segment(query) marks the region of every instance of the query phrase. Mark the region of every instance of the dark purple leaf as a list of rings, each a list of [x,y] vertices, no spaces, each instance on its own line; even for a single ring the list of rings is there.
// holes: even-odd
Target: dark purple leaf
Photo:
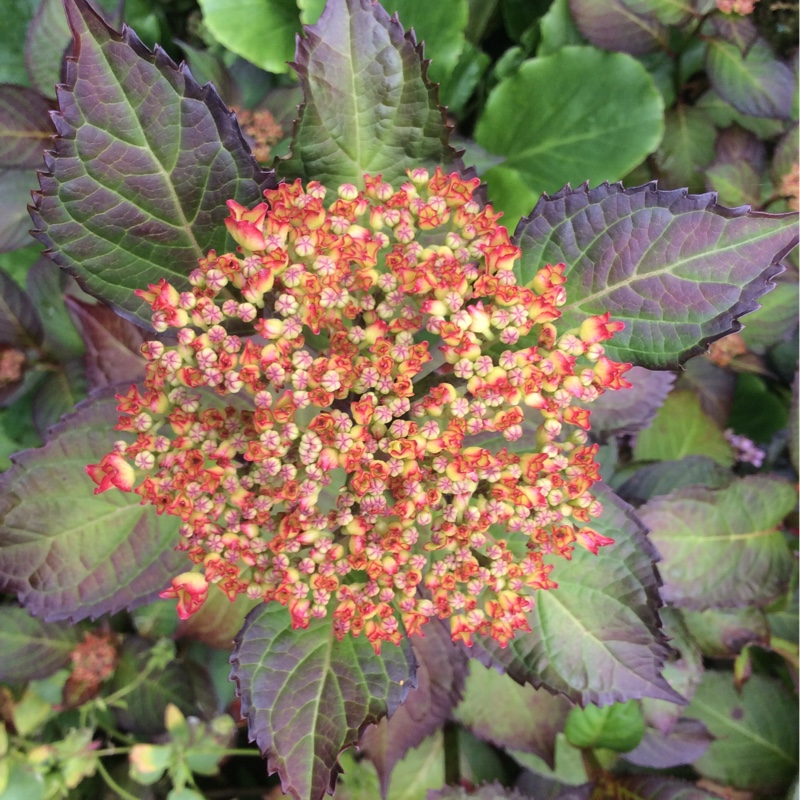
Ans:
[[[736,125],[734,125],[719,132],[716,138],[715,147],[715,164],[733,164],[744,161],[750,165],[759,172],[763,172],[766,162],[766,147],[763,141],[750,132]]]
[[[177,541],[178,518],[157,515],[154,508],[140,505],[136,494],[113,490],[94,496],[94,485],[85,472],[86,464],[96,462],[109,451],[119,433],[112,430],[117,418],[116,400],[106,395],[84,402],[75,413],[53,430],[46,446],[15,455],[13,466],[0,477],[0,590],[17,594],[21,603],[33,614],[50,621],[92,619],[153,600],[185,563],[185,556],[171,550]]]
[[[718,38],[735,46],[741,54],[745,55],[758,37],[758,30],[752,19],[746,16],[713,14],[709,20],[707,34]]]
[[[603,438],[614,435],[636,432],[649,425],[666,398],[675,380],[675,375],[664,371],[653,371],[640,367],[634,367],[626,373],[626,378],[632,383],[632,387],[623,391],[610,391],[605,393],[592,403],[585,406],[591,411],[591,428],[593,435]]]
[[[513,789],[507,788],[498,783],[493,783],[481,786],[474,790],[467,790],[462,787],[455,787],[449,786],[439,790],[427,792],[426,800],[530,800],[527,796]]]
[[[667,35],[666,29],[654,16],[638,14],[631,10],[623,0],[569,0],[569,7],[573,18],[580,32],[593,44],[604,49],[640,55],[650,52],[666,41]]]
[[[27,207],[36,183],[36,174],[34,170],[25,168],[13,168],[9,169],[0,169],[0,253],[14,251],[31,243],[30,232],[31,225]]]
[[[188,286],[187,275],[209,249],[227,250],[229,241],[222,221],[229,213],[224,201],[232,198],[245,205],[257,202],[262,188],[275,182],[271,174],[261,172],[244,142],[232,116],[211,86],[200,87],[186,70],[178,68],[158,46],[152,54],[128,27],[120,34],[109,28],[84,0],[64,0],[76,44],[74,57],[68,59],[66,84],[58,89],[60,113],[54,116],[59,135],[46,165],[50,171],[40,175],[41,189],[32,212],[39,239],[48,247],[53,260],[78,278],[87,290],[135,319],[149,323],[150,310],[132,291],[164,278],[181,288]]]
[[[572,704],[565,698],[531,686],[517,684],[507,675],[503,675],[472,660],[464,698],[456,710],[456,719],[477,737],[501,748],[518,750],[536,755],[542,759],[553,769],[555,765],[556,736],[563,728]]]
[[[702,455],[692,455],[675,461],[662,461],[640,467],[621,485],[616,488],[617,493],[626,501],[637,506],[654,497],[669,494],[674,491],[690,486],[702,486],[710,488],[722,488],[734,479],[733,473],[713,459]]]
[[[43,166],[43,150],[49,143],[55,132],[49,115],[50,105],[47,100],[34,90],[25,87],[7,84],[0,84],[0,162],[5,167],[30,168]]]
[[[764,613],[760,608],[746,607],[740,609],[728,610],[710,609],[703,611],[682,610],[682,616],[692,638],[697,644],[703,655],[710,658],[733,658],[749,645],[768,647],[770,636],[770,626]]]
[[[70,662],[70,654],[80,639],[80,631],[76,628],[54,623],[47,623],[33,617],[25,609],[8,606],[0,606],[0,680],[9,683],[20,683],[46,677]]]
[[[571,561],[557,564],[552,575],[560,588],[539,592],[529,621],[532,631],[514,638],[504,650],[492,639],[482,639],[473,644],[473,655],[485,663],[504,669],[515,680],[563,694],[575,702],[603,704],[644,697],[653,697],[680,703],[683,699],[671,689],[661,674],[664,661],[669,654],[656,612],[660,605],[658,580],[653,565],[656,555],[645,534],[645,530],[629,506],[602,485],[595,485],[593,491],[604,506],[604,513],[593,523],[598,532],[615,538],[615,545],[603,548],[597,557],[577,547]]]
[[[80,328],[86,348],[85,365],[87,379],[90,391],[106,385],[121,382],[138,382],[143,376],[146,362],[139,350],[145,338],[141,329],[124,319],[102,304],[89,304],[68,296],[66,302],[69,311]]]
[[[691,763],[705,752],[713,738],[703,723],[692,719],[680,719],[669,734],[665,735],[656,729],[649,728],[638,747],[624,756],[626,760],[639,766],[660,769],[665,769]]]
[[[652,499],[637,511],[643,522],[650,530],[650,537],[661,556],[659,571],[664,581],[661,593],[664,600],[695,611],[710,608],[736,608],[754,604],[763,607],[787,590],[794,560],[777,526],[795,506],[797,498],[796,488],[788,482],[765,475],[755,475],[738,480],[721,489],[686,488],[667,496]]]
[[[287,178],[315,179],[333,187],[345,182],[363,186],[363,173],[381,173],[386,181],[397,183],[406,180],[406,168],[453,164],[456,152],[448,145],[448,130],[444,110],[438,105],[436,88],[426,80],[426,70],[413,33],[405,34],[399,20],[390,17],[379,4],[368,0],[330,0],[317,24],[305,29],[306,36],[298,41],[295,66],[305,95],[294,133],[290,157],[278,165],[279,174]]]
[[[417,688],[410,691],[405,701],[390,719],[385,718],[366,730],[359,746],[375,767],[378,774],[383,796],[387,794],[392,770],[411,748],[417,747],[424,739],[439,729],[448,718],[461,697],[467,670],[467,657],[462,649],[454,645],[446,627],[435,620],[424,628],[425,638],[415,637],[410,640],[417,663]]]
[[[744,57],[737,45],[718,38],[709,38],[706,69],[712,88],[725,100],[742,113],[754,116],[787,119],[791,117],[792,100],[796,90],[796,81],[792,70],[777,58],[767,42],[759,37],[753,42]]]
[[[623,796],[628,800],[719,800],[719,796],[708,792],[693,784],[670,777],[658,775],[643,775],[617,779],[616,784],[627,792]]]
[[[757,307],[756,299],[771,288],[771,279],[783,269],[778,262],[798,243],[796,214],[772,215],[718,206],[714,194],[690,195],[681,190],[664,191],[651,184],[626,190],[619,184],[604,184],[594,189],[566,187],[554,195],[541,197],[530,216],[522,220],[515,235],[523,254],[516,271],[521,284],[527,285],[542,264],[564,262],[567,266],[567,304],[563,310],[563,330],[579,325],[587,317],[608,312],[627,326],[606,347],[612,357],[653,369],[675,368],[690,356],[702,352],[706,344],[741,327],[737,318]]]
[[[28,296],[4,270],[0,269],[0,345],[8,345],[24,349],[38,346],[42,343],[44,334],[41,320],[35,307]]]
[[[231,676],[236,682],[241,700],[241,714],[248,719],[249,733],[267,759],[270,773],[278,772],[285,792],[289,792],[298,800],[321,800],[326,792],[333,793],[339,771],[338,758],[342,751],[357,743],[368,725],[394,713],[415,683],[416,664],[407,638],[400,647],[384,643],[381,655],[377,656],[365,636],[355,637],[347,634],[340,642],[334,637],[331,619],[312,619],[307,629],[292,630],[289,611],[274,601],[251,610],[235,643]]]

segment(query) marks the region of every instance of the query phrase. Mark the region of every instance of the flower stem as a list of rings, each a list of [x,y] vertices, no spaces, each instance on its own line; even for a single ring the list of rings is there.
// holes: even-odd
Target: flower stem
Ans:
[[[104,767],[101,761],[97,760],[97,768],[103,779],[110,789],[118,794],[124,800],[140,800],[136,796],[121,787]]]

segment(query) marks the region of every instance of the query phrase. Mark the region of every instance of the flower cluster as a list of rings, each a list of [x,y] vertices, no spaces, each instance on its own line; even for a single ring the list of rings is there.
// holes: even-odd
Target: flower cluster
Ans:
[[[602,509],[589,490],[599,478],[595,445],[588,445],[589,413],[584,406],[606,390],[630,386],[622,376],[628,366],[607,359],[601,343],[623,327],[604,314],[562,333],[555,326],[566,298],[564,264],[546,265],[525,288],[518,285],[512,268],[521,255],[490,205],[482,208],[472,197],[479,180],[416,169],[398,191],[378,176],[364,176],[365,190],[344,184],[326,209],[323,185],[297,181],[265,192],[266,201],[249,210],[230,200],[227,228],[240,246],[237,253],[209,253],[190,276],[191,291],[180,292],[163,280],[138,294],[152,306],[155,330],[177,329],[177,346],[148,341],[142,348],[148,362],[145,386],[119,396],[120,429],[136,436],[87,469],[101,492],[113,486],[135,492],[162,512],[182,518],[180,547],[201,570],[179,575],[162,597],[176,597],[183,618],[198,609],[215,583],[233,600],[238,594],[287,605],[295,628],[331,613],[336,636],[365,633],[375,648],[417,632],[432,616],[449,619],[453,638],[470,644],[474,634],[491,635],[504,646],[525,624],[536,590],[553,588],[547,554],[570,558],[575,542],[594,552],[611,541],[590,527]]]

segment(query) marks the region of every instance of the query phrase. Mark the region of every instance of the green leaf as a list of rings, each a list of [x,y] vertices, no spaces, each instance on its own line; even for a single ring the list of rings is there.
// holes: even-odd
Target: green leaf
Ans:
[[[203,13],[203,22],[214,37],[228,49],[263,69],[276,74],[288,71],[288,62],[294,54],[296,34],[300,32],[300,14],[296,0],[200,0],[200,7]]]
[[[129,28],[118,35],[82,0],[65,0],[76,44],[76,58],[68,62],[66,85],[58,90],[60,111],[55,118],[59,135],[47,163],[50,173],[42,174],[33,215],[38,237],[51,251],[51,257],[61,266],[76,275],[89,291],[134,318],[149,324],[150,310],[132,291],[164,278],[181,288],[188,286],[187,275],[209,248],[225,251],[229,244],[223,222],[228,212],[224,202],[230,198],[246,205],[257,201],[270,176],[260,171],[229,112],[211,86],[200,88],[185,68],[179,69],[160,48],[152,55]]]
[[[570,13],[569,6],[569,0],[555,0],[540,21],[540,40],[536,55],[540,57],[551,55],[567,45],[581,45],[587,43],[577,28]]]
[[[656,614],[660,602],[653,564],[656,557],[644,533],[644,529],[629,507],[599,483],[592,490],[604,506],[604,513],[592,523],[600,533],[615,538],[615,545],[604,547],[596,557],[582,548],[576,548],[571,561],[557,563],[552,575],[559,588],[538,592],[534,610],[528,620],[533,631],[514,638],[504,650],[492,639],[478,639],[473,646],[473,655],[482,661],[503,668],[516,680],[564,694],[575,702],[604,704],[649,696],[677,702],[683,700],[669,686],[660,674],[667,652]]]
[[[118,416],[112,395],[86,402],[51,433],[50,441],[42,448],[23,452],[14,457],[14,466],[0,477],[0,586],[4,592],[15,593],[30,612],[49,621],[76,620],[130,608],[153,599],[185,563],[185,556],[171,550],[177,540],[178,518],[157,515],[153,508],[140,505],[136,494],[113,490],[94,496],[94,485],[85,472],[85,465],[98,462],[110,449],[117,434],[112,430]]]
[[[485,173],[491,198],[513,221],[530,210],[542,192],[554,192],[569,182],[619,180],[657,147],[663,134],[663,101],[650,76],[640,63],[626,54],[605,52],[595,48],[569,46],[552,55],[524,62],[516,73],[502,81],[491,93],[476,128],[475,137],[478,143],[492,153],[506,157],[506,161]],[[516,178],[520,185],[513,193],[507,191],[508,183]]]
[[[448,143],[448,133],[443,110],[438,106],[435,89],[426,79],[418,48],[412,34],[404,34],[402,25],[389,17],[382,7],[367,0],[330,0],[319,22],[306,30],[306,37],[298,42],[296,67],[304,92],[304,102],[295,128],[290,157],[277,165],[280,174],[288,179],[318,180],[331,187],[346,182],[363,186],[363,173],[381,173],[386,181],[397,183],[406,180],[406,168],[452,163],[456,155]]]
[[[567,304],[563,307],[560,330],[579,326],[587,317],[608,312],[627,326],[605,345],[610,357],[653,369],[674,368],[692,355],[703,352],[707,343],[739,329],[738,318],[757,307],[756,299],[771,288],[771,279],[784,270],[779,263],[797,244],[797,216],[792,214],[774,215],[750,212],[749,208],[729,209],[716,205],[714,195],[688,195],[684,190],[664,191],[651,184],[630,189],[605,184],[593,189],[567,187],[554,195],[541,198],[530,215],[518,227],[514,236],[523,252],[515,272],[520,283],[527,286],[542,264],[564,262],[567,266]]]
[[[734,477],[732,472],[707,456],[691,455],[676,461],[661,461],[634,468],[633,474],[629,471],[625,472],[626,479],[621,485],[617,485],[617,476],[615,476],[615,489],[624,500],[638,506],[653,497],[669,494],[677,490],[690,486],[702,486],[710,488],[720,488],[730,483]]]
[[[6,252],[22,248],[30,242],[30,219],[28,214],[27,205],[30,201],[31,191],[35,188],[36,178],[36,172],[26,168],[0,169],[0,252]]]
[[[756,790],[761,793],[777,793],[789,786],[797,771],[798,729],[796,698],[777,681],[757,674],[751,677],[740,692],[735,689],[731,673],[708,671],[705,675],[686,714],[702,721],[716,738],[704,755],[692,765],[704,777],[735,788]]]
[[[0,680],[12,683],[20,683],[35,679],[46,677],[70,662],[70,653],[81,638],[77,629],[53,623],[46,623],[31,616],[25,609],[7,606],[0,606]]]
[[[188,671],[189,667],[197,671],[200,667],[173,659],[162,669],[153,669],[146,681],[137,683],[130,691],[124,694],[124,708],[114,709],[118,722],[124,729],[147,736],[163,733],[166,729],[164,719],[168,704],[176,705],[184,714],[198,714],[197,696]],[[145,669],[153,650],[153,643],[138,637],[132,636],[126,638],[121,649],[120,658],[110,686],[111,692],[125,690]]]
[[[785,123],[781,120],[759,117],[741,113],[712,89],[708,89],[700,98],[694,106],[705,111],[718,128],[725,128],[734,123],[739,125],[762,139],[769,139],[777,136],[785,131]]]
[[[710,189],[718,193],[721,202],[731,206],[750,205],[758,205],[760,201],[762,178],[752,165],[745,162],[737,163],[716,163],[707,168],[706,173],[707,184]]]
[[[25,37],[27,27],[33,17],[40,0],[6,0],[3,5],[3,12],[0,16],[0,41],[2,45],[0,49],[0,83],[28,85],[29,81],[25,65],[24,53]]]
[[[703,455],[713,459],[723,466],[732,466],[734,462],[733,449],[714,422],[702,409],[698,398],[692,391],[678,390],[670,394],[650,426],[639,433],[634,450],[635,459],[641,461],[660,461],[679,460],[692,455]]]
[[[709,609],[702,611],[693,611],[683,608],[680,613],[692,637],[704,656],[711,658],[732,658],[739,654],[746,646],[754,644],[763,647],[768,646],[770,635],[770,628],[763,611],[755,606],[731,610]]]
[[[790,338],[799,323],[797,311],[800,299],[800,286],[796,272],[787,272],[776,281],[776,287],[760,300],[760,308],[747,316],[745,325],[740,334],[748,349],[761,353],[770,347]]]
[[[714,144],[716,132],[713,122],[701,109],[680,104],[666,113],[664,138],[655,156],[656,161],[662,177],[668,185],[679,187],[687,187],[692,191],[701,191],[705,189],[703,169],[711,163],[715,155]]]
[[[796,91],[795,77],[791,69],[778,60],[765,40],[758,38],[743,56],[737,45],[720,39],[710,38],[706,68],[712,87],[728,102],[742,113],[759,117],[790,119],[792,100]]]
[[[357,742],[367,725],[393,713],[415,683],[415,664],[407,638],[399,648],[385,643],[379,657],[366,638],[347,635],[340,641],[335,638],[331,619],[312,619],[307,629],[292,630],[289,611],[277,603],[268,603],[251,611],[236,641],[231,661],[233,667],[231,675],[237,684],[242,703],[242,716],[247,718],[250,735],[267,759],[270,771],[277,771],[285,788],[301,799],[321,800],[327,790],[332,794],[339,771],[338,760],[340,753]]]
[[[744,373],[737,375],[737,384],[730,416],[728,422],[733,431],[750,439],[754,442],[764,445],[768,444],[777,433],[784,429],[788,421],[788,412],[787,403],[775,393],[771,391],[765,380],[758,375]],[[758,413],[754,413],[754,409],[758,409]]]
[[[555,762],[556,734],[562,730],[570,709],[570,704],[565,698],[531,686],[518,684],[511,677],[482,666],[472,659],[463,698],[455,712],[455,718],[476,736],[500,748],[511,748],[538,755],[553,769]]]
[[[28,27],[25,39],[25,58],[32,85],[47,97],[55,97],[55,85],[61,80],[61,70],[66,48],[70,40],[70,33],[62,2],[58,0],[41,0],[35,16]]]
[[[448,2],[430,2],[430,0],[385,0],[381,4],[389,14],[397,14],[404,29],[413,29],[418,41],[424,45],[424,58],[432,60],[428,69],[428,76],[432,81],[440,84],[439,97],[443,105],[452,106],[452,99],[450,79],[455,69],[466,43],[464,32],[468,22],[469,6],[467,0],[448,0]]]
[[[639,743],[645,731],[645,723],[639,703],[632,700],[625,703],[617,703],[602,707],[590,704],[583,708],[573,708],[570,712],[565,729],[565,733],[569,742],[575,746],[585,749],[601,747],[621,752],[633,750]]]
[[[659,571],[664,581],[661,596],[675,605],[695,610],[711,608],[736,608],[753,604],[763,607],[786,591],[792,572],[793,558],[777,526],[796,505],[796,489],[788,482],[775,478],[757,475],[741,479],[722,489],[688,488],[667,496],[653,499],[639,509],[639,516],[650,529],[650,538],[661,556]]]

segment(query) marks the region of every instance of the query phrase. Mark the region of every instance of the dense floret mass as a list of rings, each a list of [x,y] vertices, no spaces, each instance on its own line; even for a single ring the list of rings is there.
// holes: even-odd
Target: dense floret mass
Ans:
[[[513,267],[521,255],[490,206],[482,207],[471,197],[479,181],[418,169],[397,191],[378,176],[364,176],[364,190],[345,184],[327,208],[323,185],[297,181],[265,192],[266,201],[249,210],[230,200],[227,227],[239,246],[237,253],[209,253],[190,276],[191,291],[180,292],[163,280],[138,294],[152,306],[155,330],[177,329],[177,345],[147,342],[142,349],[149,362],[144,386],[119,397],[120,429],[134,434],[88,471],[99,487],[133,490],[160,512],[181,517],[179,546],[198,568],[179,576],[162,596],[177,597],[181,617],[200,608],[212,583],[233,599],[239,594],[286,605],[295,628],[330,614],[336,636],[364,633],[376,648],[415,633],[432,617],[449,618],[453,638],[471,644],[473,634],[490,635],[504,645],[526,624],[536,591],[554,587],[548,554],[569,558],[576,543],[593,551],[612,542],[590,526],[602,509],[589,490],[599,478],[595,445],[588,444],[589,413],[584,406],[606,390],[626,387],[625,366],[605,357],[602,343],[623,326],[604,314],[562,333],[555,327],[566,299],[564,264],[543,266],[527,287],[518,286]]]

